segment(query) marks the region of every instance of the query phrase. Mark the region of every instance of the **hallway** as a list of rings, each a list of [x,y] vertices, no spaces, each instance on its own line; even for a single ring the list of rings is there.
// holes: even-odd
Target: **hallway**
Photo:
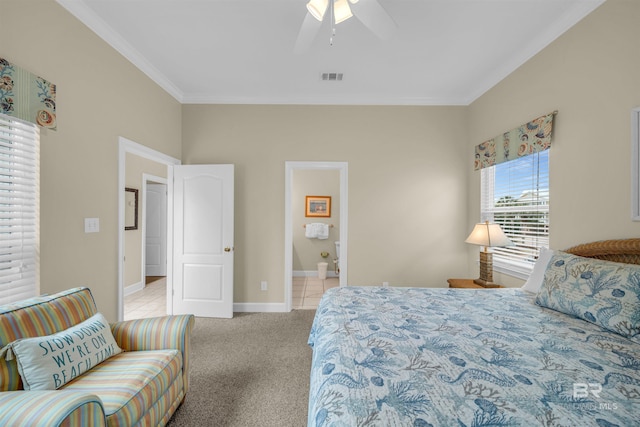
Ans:
[[[162,277],[148,283],[142,290],[124,297],[124,320],[155,317],[166,315],[166,278]]]

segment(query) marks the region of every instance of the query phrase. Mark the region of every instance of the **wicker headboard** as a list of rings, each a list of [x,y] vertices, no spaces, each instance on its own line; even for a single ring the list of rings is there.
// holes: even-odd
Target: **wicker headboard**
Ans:
[[[640,264],[640,238],[634,238],[630,239],[620,239],[600,241],[578,245],[565,250],[565,252],[580,256],[630,264]]]

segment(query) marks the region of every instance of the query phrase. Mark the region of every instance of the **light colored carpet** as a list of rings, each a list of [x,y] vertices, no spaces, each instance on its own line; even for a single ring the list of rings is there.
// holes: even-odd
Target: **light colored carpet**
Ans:
[[[180,426],[261,426],[265,427],[306,426],[311,350],[307,342],[315,310],[295,310],[289,313],[235,313],[233,319],[197,318],[192,336],[191,385],[185,401],[176,412],[168,425],[173,427]]]

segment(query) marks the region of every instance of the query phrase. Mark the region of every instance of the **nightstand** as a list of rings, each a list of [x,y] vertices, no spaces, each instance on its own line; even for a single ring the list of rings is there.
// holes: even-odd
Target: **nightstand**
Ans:
[[[503,287],[497,284],[488,286],[482,286],[475,283],[473,279],[458,279],[452,278],[447,280],[450,288],[456,288],[479,289],[484,289],[499,288]]]

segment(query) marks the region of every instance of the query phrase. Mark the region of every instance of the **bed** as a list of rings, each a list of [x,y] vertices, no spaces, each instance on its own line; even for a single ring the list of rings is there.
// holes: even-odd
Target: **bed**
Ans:
[[[534,292],[511,288],[490,290],[415,288],[345,287],[328,290],[319,304],[309,338],[309,345],[313,348],[308,416],[308,426],[577,426],[640,426],[640,265],[640,238],[593,243],[551,253],[544,264],[541,256],[534,269],[540,281]]]

